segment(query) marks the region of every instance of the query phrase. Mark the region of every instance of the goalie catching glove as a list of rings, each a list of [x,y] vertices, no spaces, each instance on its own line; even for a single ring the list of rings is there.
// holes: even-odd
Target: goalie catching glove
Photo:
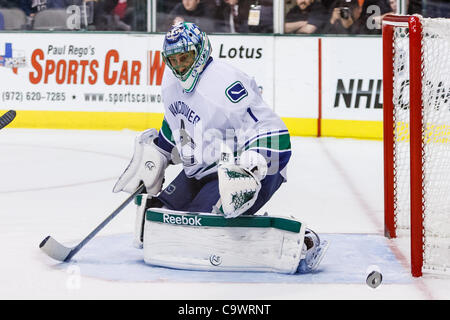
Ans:
[[[158,133],[156,129],[150,129],[143,132],[136,137],[134,153],[131,161],[128,166],[119,178],[114,187],[113,192],[117,192],[124,191],[132,194],[137,188],[142,181],[149,195],[156,195],[161,191],[164,177],[164,174],[169,162],[167,156],[163,154],[155,144],[154,139],[158,137]]]
[[[267,173],[267,163],[264,157],[260,154],[251,150],[247,150],[242,153],[238,164],[230,163],[222,163],[219,167],[218,171],[219,187],[219,191],[224,215],[228,218],[233,218],[242,214],[252,207],[258,197],[259,192],[261,188],[261,180],[264,179]]]

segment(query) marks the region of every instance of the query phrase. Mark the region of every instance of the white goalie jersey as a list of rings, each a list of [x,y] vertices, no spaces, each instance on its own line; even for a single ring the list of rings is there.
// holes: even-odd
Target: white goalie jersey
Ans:
[[[223,142],[237,155],[246,150],[250,149],[261,153],[268,161],[268,174],[274,174],[280,172],[286,178],[286,165],[291,154],[289,133],[284,123],[263,100],[259,89],[255,81],[244,73],[225,63],[210,58],[209,63],[204,71],[193,93],[184,92],[179,81],[167,67],[163,80],[162,93],[165,109],[165,115],[162,127],[159,133],[158,146],[163,149],[170,160],[183,163],[185,174],[189,177],[201,178],[216,171]],[[173,153],[175,147],[178,152]]]

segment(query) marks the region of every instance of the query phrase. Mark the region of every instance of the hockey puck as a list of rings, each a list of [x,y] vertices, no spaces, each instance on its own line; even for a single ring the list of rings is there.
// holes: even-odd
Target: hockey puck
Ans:
[[[379,272],[375,270],[372,270],[368,275],[366,279],[366,284],[370,287],[374,289],[378,287],[381,284],[382,280],[382,274]]]

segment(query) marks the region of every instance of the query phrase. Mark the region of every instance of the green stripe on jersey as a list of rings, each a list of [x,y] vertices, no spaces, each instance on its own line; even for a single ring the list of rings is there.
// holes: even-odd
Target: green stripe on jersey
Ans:
[[[246,147],[245,146],[245,150],[247,150],[253,148],[264,148],[271,149],[277,151],[285,151],[290,149],[291,147],[290,136],[289,134],[281,134],[283,135],[279,135],[262,137],[254,141]]]
[[[161,130],[163,134],[163,135],[167,140],[168,141],[174,145],[175,145],[175,141],[174,141],[172,132],[169,126],[169,125],[165,119],[164,118],[162,125]]]

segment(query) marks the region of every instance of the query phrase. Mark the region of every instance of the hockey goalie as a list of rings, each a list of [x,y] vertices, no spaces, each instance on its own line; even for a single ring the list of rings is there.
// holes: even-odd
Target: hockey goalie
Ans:
[[[154,265],[193,270],[234,271],[267,271],[285,273],[306,273],[316,270],[328,247],[328,242],[320,240],[319,236],[296,219],[258,212],[286,180],[286,168],[291,155],[290,135],[284,123],[263,100],[255,80],[233,67],[211,57],[212,48],[207,36],[193,23],[184,22],[171,27],[164,39],[163,56],[166,66],[162,86],[162,93],[165,110],[164,119],[160,130],[149,129],[136,136],[134,154],[130,163],[118,180],[113,191],[133,193],[141,182],[145,185],[146,193],[139,195],[135,232],[135,245],[144,249],[144,262]],[[166,167],[174,164],[182,164],[182,171],[162,190]]]

